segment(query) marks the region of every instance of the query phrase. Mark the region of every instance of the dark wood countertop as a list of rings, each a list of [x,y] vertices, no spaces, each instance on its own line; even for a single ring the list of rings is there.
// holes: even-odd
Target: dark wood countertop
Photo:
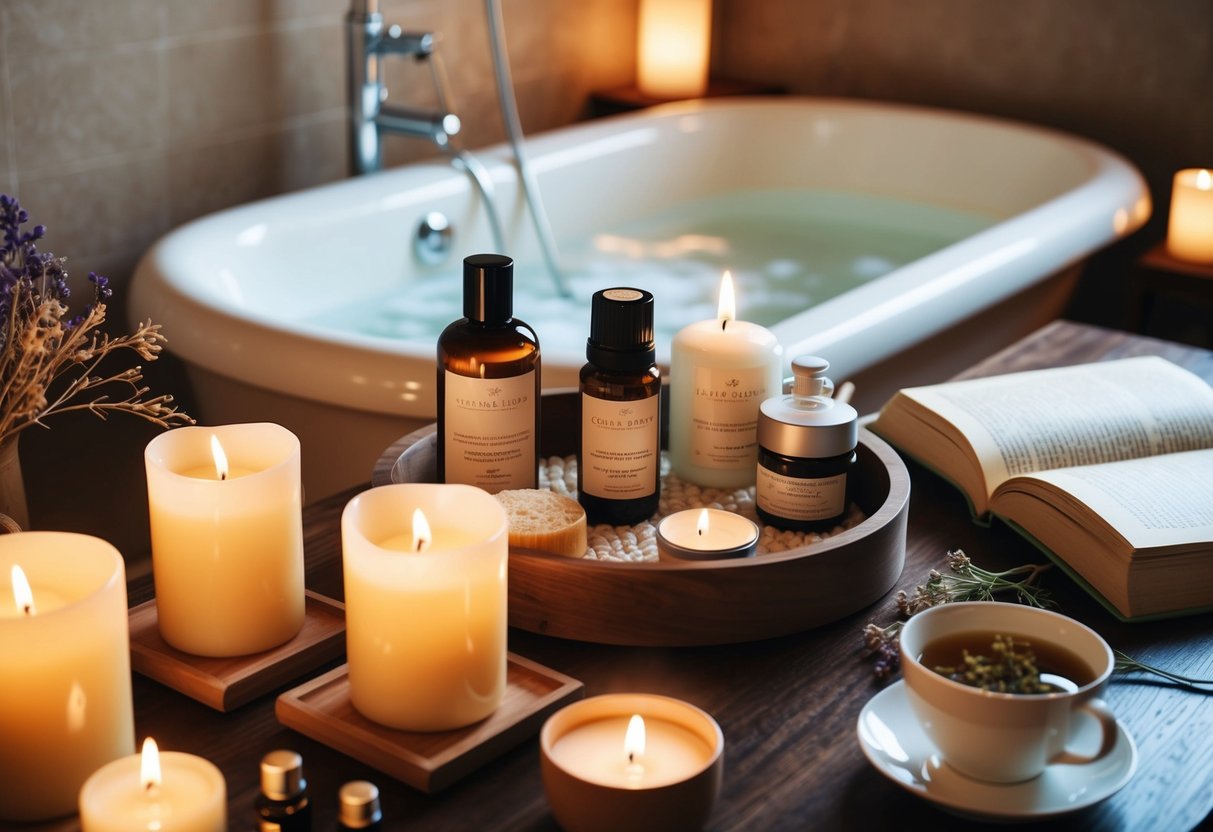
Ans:
[[[655,692],[688,700],[715,716],[726,738],[724,785],[709,826],[712,830],[970,828],[970,822],[957,819],[897,788],[868,764],[856,739],[856,719],[865,702],[880,690],[862,650],[861,629],[869,621],[891,622],[895,589],[911,590],[956,547],[986,568],[1003,568],[1043,559],[1028,543],[1006,528],[975,526],[960,493],[924,469],[911,465],[912,490],[905,570],[897,587],[875,606],[836,623],[793,636],[726,647],[665,649],[616,647],[563,641],[516,630],[510,632],[509,649],[585,682],[586,696],[615,691]],[[388,827],[415,830],[555,830],[541,784],[537,740],[529,740],[446,791],[430,797],[279,725],[274,716],[274,693],[228,714],[217,712],[137,675],[134,686],[137,736],[155,735],[161,747],[203,755],[221,767],[227,779],[231,830],[253,829],[259,757],[276,747],[292,748],[302,753],[314,800],[314,830],[334,829],[338,786],[350,779],[370,779],[380,786]],[[1213,696],[1130,678],[1115,677],[1107,701],[1138,744],[1140,766],[1129,785],[1105,803],[1039,826],[1061,829],[1187,830],[1202,822],[1213,807]],[[1213,679],[1213,614],[1137,625],[1118,622],[1056,569],[1045,580],[1061,610],[1095,628],[1117,649],[1186,675]],[[972,376],[1150,353],[1163,355],[1213,382],[1213,352],[1066,322],[1055,322],[964,374]],[[304,514],[308,587],[336,598],[342,598],[338,520],[351,491],[310,507]],[[149,579],[132,583],[131,605],[151,597]],[[45,828],[76,829],[74,819]]]

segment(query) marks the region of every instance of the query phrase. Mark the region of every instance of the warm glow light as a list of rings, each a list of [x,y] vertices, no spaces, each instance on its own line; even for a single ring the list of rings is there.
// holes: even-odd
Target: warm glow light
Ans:
[[[143,744],[141,752],[141,785],[145,791],[149,791],[160,786],[162,782],[160,759],[158,747],[153,738],[147,737]]]
[[[711,17],[711,0],[641,0],[639,19],[638,58],[638,85],[645,94],[660,98],[682,98],[703,96],[707,88]]]
[[[219,480],[225,480],[229,472],[229,464],[225,453],[217,436],[211,435],[211,449],[215,465],[216,473]]]
[[[1200,190],[1208,190],[1213,189],[1213,177],[1208,169],[1202,169],[1197,173],[1196,182],[1196,187]]]
[[[419,508],[414,510],[412,521],[413,549],[414,552],[423,552],[428,549],[432,541],[432,532],[427,519],[423,511]]]
[[[732,277],[730,271],[725,271],[720,284],[718,307],[718,320],[722,322],[736,320],[736,304]]]
[[[705,535],[709,530],[710,523],[709,518],[709,513],[705,507],[700,514],[697,523],[697,533],[701,536]]]
[[[36,613],[31,587],[24,572],[19,565],[14,564],[11,569],[11,579],[16,609],[26,615],[32,615]]]
[[[646,736],[644,720],[638,713],[631,716],[626,732],[624,743],[624,750],[629,763],[634,763],[645,754]]]

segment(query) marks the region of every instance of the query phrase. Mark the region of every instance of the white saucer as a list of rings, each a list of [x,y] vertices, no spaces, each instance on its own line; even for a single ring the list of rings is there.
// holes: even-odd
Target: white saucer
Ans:
[[[863,708],[858,719],[858,737],[862,750],[878,771],[901,787],[953,813],[983,820],[1017,821],[1048,818],[1082,809],[1110,797],[1129,781],[1137,768],[1137,750],[1131,737],[1118,721],[1118,739],[1111,753],[1098,762],[1082,765],[1052,764],[1036,779],[1016,784],[996,784],[970,779],[945,765],[913,713],[901,680],[876,694]],[[1098,726],[1084,719],[1073,744],[1078,748],[1094,747],[1098,742]]]

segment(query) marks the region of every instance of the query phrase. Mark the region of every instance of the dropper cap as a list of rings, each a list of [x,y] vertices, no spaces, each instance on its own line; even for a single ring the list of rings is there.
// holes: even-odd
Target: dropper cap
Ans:
[[[824,375],[830,366],[827,360],[816,356],[801,356],[791,361],[794,377],[791,394],[767,399],[761,403],[758,421],[757,439],[760,446],[774,453],[794,458],[829,458],[854,451],[858,441],[857,411],[850,404],[830,399],[834,389],[832,381]]]
[[[463,313],[468,320],[483,323],[506,323],[512,318],[513,259],[507,256],[496,254],[477,254],[466,257],[463,262]]]
[[[339,823],[343,829],[370,829],[382,820],[378,788],[371,781],[350,781],[342,786],[339,792]]]
[[[618,287],[598,291],[592,297],[590,331],[586,349],[587,361],[605,370],[634,371],[646,369],[652,365],[656,358],[654,332],[654,296],[648,291],[634,288]]]
[[[260,773],[261,791],[266,797],[276,801],[285,801],[293,799],[303,793],[307,785],[303,775],[303,759],[298,753],[288,750],[276,750],[268,753],[262,758],[260,765]]]

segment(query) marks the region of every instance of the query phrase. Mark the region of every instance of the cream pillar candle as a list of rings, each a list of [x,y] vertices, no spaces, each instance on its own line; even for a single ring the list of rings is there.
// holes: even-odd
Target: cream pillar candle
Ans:
[[[508,521],[503,505],[485,491],[468,485],[395,484],[367,490],[350,501],[342,516],[347,651],[351,699],[355,708],[370,720],[394,728],[418,731],[439,731],[465,726],[492,714],[502,699],[506,676]]]
[[[226,828],[226,785],[222,774],[216,766],[201,757],[179,752],[160,752],[149,737],[144,743],[141,754],[128,756],[110,763],[93,774],[79,791],[79,812],[83,832],[223,832]]]
[[[731,274],[725,272],[721,283],[717,319],[693,323],[677,333],[671,345],[669,439],[669,455],[672,471],[683,480],[707,487],[738,488],[755,484],[757,448],[756,430],[760,403],[766,398],[782,393],[782,348],[774,334],[760,325],[737,320]]]
[[[709,53],[711,29],[711,0],[641,0],[639,15],[638,56],[638,86],[643,93],[658,98],[687,98],[703,96],[707,90]]]
[[[1213,263],[1213,172],[1206,169],[1186,169],[1176,173],[1174,177],[1167,241],[1167,248],[1170,254],[1178,259],[1200,263]]]
[[[122,556],[108,542],[78,533],[28,532],[0,536],[0,820],[42,820],[73,813],[79,788],[93,770],[134,750],[134,731],[125,574]]]
[[[545,791],[559,826],[570,832],[625,829],[638,831],[700,828],[708,818],[722,782],[724,738],[717,723],[706,713],[688,703],[666,697],[646,694],[612,694],[589,698],[563,708],[547,720],[540,734],[541,770]]]
[[[187,653],[203,656],[239,656],[265,651],[291,640],[302,627],[305,609],[299,442],[291,432],[276,424],[262,423],[205,427],[185,427],[159,434],[145,450],[155,590],[160,633],[170,645]],[[223,476],[218,469],[225,460],[230,466]],[[217,459],[212,440],[217,440],[221,453]]]

